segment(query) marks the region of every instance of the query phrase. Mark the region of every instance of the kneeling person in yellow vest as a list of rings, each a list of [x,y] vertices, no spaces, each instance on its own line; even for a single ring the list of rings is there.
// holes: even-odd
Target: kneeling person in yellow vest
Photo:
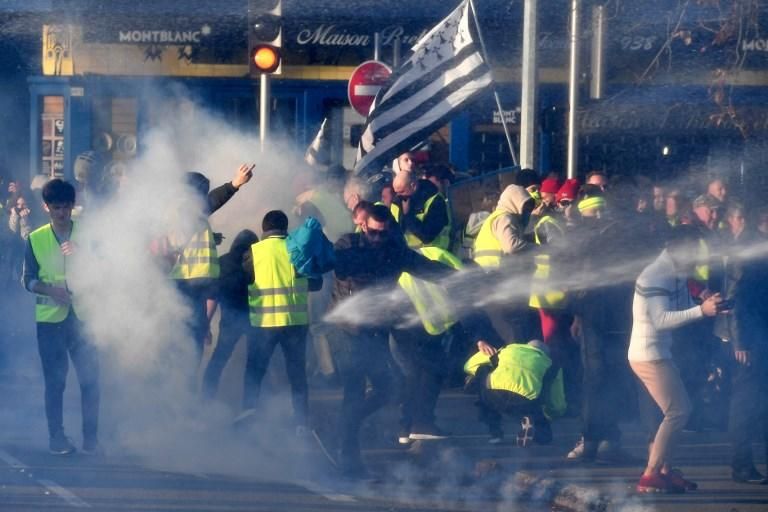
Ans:
[[[209,328],[207,308],[207,299],[211,298],[213,292],[212,287],[220,275],[218,255],[214,234],[207,218],[229,201],[241,187],[251,179],[254,165],[241,165],[233,180],[210,191],[210,181],[199,172],[188,172],[185,176],[185,183],[203,198],[204,206],[203,211],[197,213],[198,218],[197,229],[191,236],[175,237],[182,239],[170,240],[170,245],[175,248],[176,258],[169,275],[176,283],[179,291],[186,299],[192,309],[192,314],[189,324],[197,352],[198,362],[202,359],[204,344]],[[193,216],[196,212],[184,212]]]
[[[290,259],[286,244],[288,218],[284,212],[276,210],[267,213],[262,222],[262,240],[252,245],[250,253],[246,253],[243,262],[243,267],[249,280],[248,296],[251,331],[248,337],[248,351],[245,375],[243,405],[244,412],[240,418],[254,417],[261,384],[275,347],[280,343],[285,359],[285,365],[292,392],[292,403],[297,427],[306,428],[308,415],[308,391],[306,371],[306,345],[309,321],[308,293],[322,288],[322,279],[309,279],[298,274]]]
[[[41,359],[45,384],[45,408],[49,433],[49,446],[51,454],[62,455],[73,453],[75,448],[65,434],[63,426],[63,399],[70,357],[76,369],[81,391],[81,400],[83,443],[82,448],[84,453],[96,453],[99,449],[98,439],[99,391],[99,365],[96,347],[85,338],[81,322],[77,315],[67,283],[66,261],[77,252],[77,225],[71,220],[75,199],[75,189],[71,184],[59,179],[53,179],[43,187],[42,194],[46,211],[52,221],[30,233],[26,248],[23,276],[23,284],[28,291],[36,294],[36,305],[35,312],[39,354]]]
[[[552,439],[550,419],[562,415],[566,408],[562,371],[551,363],[548,347],[536,339],[526,344],[510,344],[497,351],[491,346],[482,346],[480,351],[469,359],[465,365],[465,371],[469,376],[466,389],[479,392],[479,419],[488,426],[492,445],[503,441],[502,414],[522,416],[522,428],[517,437],[518,445],[527,446],[532,441],[547,445]]]

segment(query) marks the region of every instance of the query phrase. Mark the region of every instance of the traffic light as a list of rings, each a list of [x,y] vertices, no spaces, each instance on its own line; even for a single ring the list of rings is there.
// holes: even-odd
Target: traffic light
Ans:
[[[252,77],[257,77],[262,74],[280,74],[282,70],[282,0],[248,0],[248,42],[249,72]]]

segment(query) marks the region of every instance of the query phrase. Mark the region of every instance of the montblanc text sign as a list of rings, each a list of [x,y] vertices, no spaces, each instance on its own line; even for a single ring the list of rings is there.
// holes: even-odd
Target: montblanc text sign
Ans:
[[[119,31],[118,38],[118,43],[143,44],[169,44],[173,45],[198,43],[199,44],[206,33],[201,29],[199,30],[178,31],[164,30],[131,30]]]

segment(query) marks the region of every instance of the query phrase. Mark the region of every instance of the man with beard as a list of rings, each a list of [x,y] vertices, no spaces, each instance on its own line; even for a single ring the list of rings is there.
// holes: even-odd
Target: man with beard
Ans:
[[[333,347],[343,384],[343,398],[339,433],[340,437],[339,466],[345,476],[363,478],[367,473],[360,454],[359,430],[364,419],[387,403],[393,397],[388,339],[392,316],[385,313],[382,318],[349,318],[339,323],[332,338]],[[431,260],[408,248],[387,207],[375,204],[360,232],[344,235],[335,244],[336,258],[333,305],[367,290],[377,287],[391,289],[395,287],[401,274],[405,271],[423,279],[432,280],[454,272],[449,267]],[[366,380],[370,383],[370,390],[366,394]]]

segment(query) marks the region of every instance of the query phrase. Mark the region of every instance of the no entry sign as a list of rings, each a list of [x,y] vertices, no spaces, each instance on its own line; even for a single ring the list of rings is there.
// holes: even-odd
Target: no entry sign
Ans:
[[[350,78],[348,86],[348,96],[350,104],[360,115],[367,117],[368,113],[377,93],[387,81],[392,72],[389,67],[382,63],[377,61],[366,61],[357,67],[353,72]]]

